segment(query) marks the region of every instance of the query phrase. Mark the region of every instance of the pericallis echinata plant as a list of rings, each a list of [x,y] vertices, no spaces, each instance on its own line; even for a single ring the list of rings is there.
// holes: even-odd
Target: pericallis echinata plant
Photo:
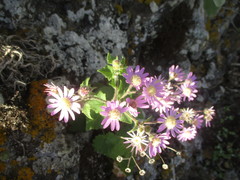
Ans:
[[[66,86],[60,87],[53,84],[45,84],[48,104],[47,108],[51,113],[51,115],[59,114],[59,121],[63,120],[66,124],[70,119],[75,120],[75,113],[80,114],[80,112],[84,113],[86,117],[86,130],[103,128],[112,131],[96,137],[92,143],[96,151],[115,159],[120,163],[119,165],[125,172],[130,173],[134,165],[138,168],[140,175],[145,175],[145,170],[141,168],[137,161],[139,157],[148,158],[149,165],[154,163],[156,158],[162,161],[162,168],[167,170],[168,166],[163,159],[162,155],[163,151],[171,150],[180,156],[180,152],[170,146],[171,139],[175,138],[183,142],[191,140],[196,137],[197,130],[204,126],[209,127],[215,113],[213,107],[208,107],[203,110],[186,107],[186,101],[193,101],[197,96],[197,78],[192,72],[186,73],[178,66],[172,65],[169,69],[167,77],[161,75],[157,76],[151,76],[146,72],[144,67],[136,66],[126,66],[125,58],[119,59],[108,54],[107,59],[107,65],[98,71],[107,79],[106,85],[101,84],[94,87],[90,86],[88,78],[82,83],[76,93],[73,88],[69,89]]]

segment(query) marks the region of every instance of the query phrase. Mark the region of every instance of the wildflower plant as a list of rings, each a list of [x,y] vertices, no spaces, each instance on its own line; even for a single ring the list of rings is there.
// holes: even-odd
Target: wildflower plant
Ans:
[[[186,73],[178,66],[171,66],[166,77],[162,75],[156,76],[151,76],[146,72],[144,67],[136,66],[127,66],[124,58],[120,59],[107,54],[107,65],[97,71],[105,77],[107,81],[106,85],[102,84],[93,88],[90,84],[90,77],[83,81],[78,89],[56,86],[55,84],[45,84],[48,101],[47,109],[51,111],[51,115],[59,114],[59,121],[63,120],[66,123],[71,120],[75,120],[75,114],[83,113],[86,117],[86,131],[101,128],[106,129],[108,133],[96,137],[93,141],[93,145],[95,150],[118,161],[120,166],[128,173],[132,172],[133,164],[137,167],[141,176],[146,173],[137,162],[137,158],[141,157],[148,158],[149,164],[154,164],[156,156],[159,156],[162,162],[162,168],[167,170],[168,166],[162,157],[162,153],[168,149],[173,151],[178,155],[182,154],[171,147],[171,139],[176,139],[181,142],[189,141],[195,138],[198,130],[203,126],[210,127],[215,112],[213,107],[206,108],[202,111],[199,109],[196,110],[185,106],[184,102],[192,102],[197,96],[197,78],[192,72]]]

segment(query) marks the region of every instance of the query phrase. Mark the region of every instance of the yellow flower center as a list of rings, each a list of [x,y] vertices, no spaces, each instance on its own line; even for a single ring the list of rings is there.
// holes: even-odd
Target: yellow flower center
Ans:
[[[64,109],[70,109],[70,108],[72,104],[70,99],[66,98],[62,98],[61,100],[62,106]]]
[[[162,141],[158,138],[154,138],[152,144],[154,147],[158,147],[161,142]]]
[[[153,86],[149,86],[147,89],[147,91],[150,96],[154,96],[156,93],[156,88]]]
[[[165,124],[168,129],[173,129],[176,125],[176,118],[172,116],[168,116],[166,119],[166,120]]]
[[[141,145],[141,141],[142,141],[141,137],[137,136],[136,135],[133,139],[132,137],[132,144],[135,146],[140,146]]]
[[[115,109],[114,109],[109,112],[109,116],[111,119],[118,120],[119,119],[121,114],[119,110]]]
[[[182,119],[189,123],[193,122],[192,121],[192,114],[191,114],[188,112],[183,112],[181,116]]]
[[[142,82],[141,77],[137,75],[133,75],[131,79],[132,85],[135,86],[139,86],[141,83]]]
[[[183,89],[183,93],[185,96],[190,97],[192,91],[191,90],[191,89],[186,87],[186,88]]]

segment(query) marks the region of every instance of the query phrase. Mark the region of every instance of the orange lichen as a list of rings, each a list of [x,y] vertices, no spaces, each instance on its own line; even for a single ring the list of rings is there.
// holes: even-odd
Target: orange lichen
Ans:
[[[6,180],[6,177],[4,176],[0,176],[0,179],[2,180]]]
[[[14,160],[11,160],[10,164],[12,167],[16,167],[18,165],[18,161]]]
[[[28,167],[24,167],[22,168],[18,171],[18,175],[17,179],[20,180],[32,180],[32,178],[34,174],[34,173],[31,168]]]
[[[6,139],[5,133],[1,130],[0,131],[0,145],[3,145],[5,143]]]
[[[29,96],[28,101],[29,106],[30,124],[27,132],[33,136],[33,137],[37,137],[41,139],[43,143],[44,142],[48,143],[50,142],[55,138],[55,134],[54,130],[56,121],[55,118],[51,117],[46,110],[46,100],[45,102],[46,95],[44,92],[45,86],[44,88],[43,84],[47,83],[47,80],[42,80],[38,81],[35,81],[30,84]]]
[[[1,161],[0,162],[0,171],[1,173],[5,171],[6,167],[6,163],[5,163]]]

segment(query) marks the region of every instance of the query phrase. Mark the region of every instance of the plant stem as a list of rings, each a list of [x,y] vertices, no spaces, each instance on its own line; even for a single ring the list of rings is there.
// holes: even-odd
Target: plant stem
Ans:
[[[148,125],[160,123],[161,122],[155,121],[151,122],[145,122],[142,124],[147,125]]]
[[[96,97],[92,97],[87,100],[96,100],[100,102],[106,103],[106,101],[100,98]]]
[[[133,120],[136,125],[138,122],[138,120],[136,119],[127,112],[123,113],[130,118],[132,120]]]
[[[114,89],[114,95],[112,101],[115,101],[117,98],[118,94],[119,84],[118,76],[117,74],[115,78],[116,86]]]
[[[140,171],[141,169],[137,163],[134,157],[132,155],[132,158],[135,164]]]
[[[131,85],[130,85],[127,90],[122,96],[120,99],[121,100],[122,99],[129,94],[131,94],[135,92],[136,91],[130,92],[130,90],[131,90],[133,86]]]

